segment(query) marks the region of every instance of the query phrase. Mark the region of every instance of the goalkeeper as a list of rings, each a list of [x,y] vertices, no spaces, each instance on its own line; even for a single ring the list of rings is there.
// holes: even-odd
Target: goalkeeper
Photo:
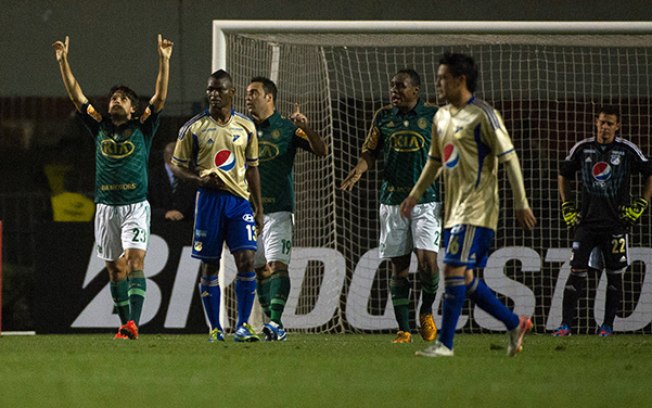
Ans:
[[[613,334],[613,324],[619,306],[623,283],[623,274],[628,264],[628,227],[636,223],[648,206],[652,193],[652,167],[646,157],[634,143],[615,136],[620,127],[619,113],[615,107],[605,106],[600,109],[596,122],[596,136],[576,143],[560,166],[558,180],[563,219],[569,228],[574,228],[571,263],[571,273],[564,291],[561,326],[553,332],[553,336],[569,336],[572,332],[577,302],[584,289],[592,250],[596,247],[601,253],[607,275],[607,294],[604,320],[598,330],[599,335],[605,337]],[[579,209],[570,198],[570,182],[578,170],[581,175],[582,190],[581,205]],[[630,175],[640,173],[645,179],[643,195],[632,200],[630,196]]]

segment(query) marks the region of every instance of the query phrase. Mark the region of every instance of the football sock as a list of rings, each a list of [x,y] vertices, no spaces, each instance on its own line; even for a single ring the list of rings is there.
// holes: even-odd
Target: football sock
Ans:
[[[287,270],[277,270],[270,279],[270,320],[278,324],[282,327],[281,319],[290,290],[290,278]]]
[[[453,349],[453,341],[456,328],[466,297],[466,287],[463,276],[445,277],[445,294],[443,304],[441,327],[439,333],[439,341],[451,350]]]
[[[114,305],[120,319],[121,324],[125,324],[129,319],[129,296],[128,292],[129,286],[129,281],[126,279],[119,281],[110,281],[110,290]]]
[[[483,310],[498,320],[504,323],[508,331],[511,330],[519,325],[519,317],[503,304],[490,289],[485,283],[484,281],[476,277],[475,276],[467,287],[467,294],[472,301]]]
[[[270,319],[270,283],[271,277],[261,279],[259,278],[257,282],[257,286],[256,290],[258,295],[259,302],[264,313]]]
[[[129,282],[129,290],[128,288],[130,311],[130,320],[133,320],[138,327],[144,302],[146,291],[146,279],[142,270],[136,270],[128,274]]]
[[[619,307],[623,284],[622,279],[622,271],[607,271],[607,284],[606,301],[605,314],[603,324],[612,327]]]
[[[570,276],[565,287],[562,308],[562,324],[566,324],[568,327],[572,327],[575,317],[577,302],[583,291],[586,281],[587,271],[575,273],[571,272]]]
[[[409,306],[410,284],[408,278],[402,278],[393,276],[390,283],[390,290],[392,298],[392,302],[394,309],[395,317],[397,321],[400,331],[410,332],[409,317]]]
[[[419,314],[431,314],[433,305],[436,297],[439,281],[439,275],[438,271],[432,271],[428,268],[424,268],[424,270],[419,271],[419,275],[421,284],[422,299],[422,303],[420,307]]]
[[[256,290],[256,274],[253,270],[249,272],[237,273],[236,278],[235,291],[237,303],[238,319],[236,328],[238,328],[248,321],[254,302]]]
[[[219,322],[219,316],[221,292],[219,284],[218,276],[203,276],[200,282],[199,289],[203,307],[210,324],[211,330],[216,328],[222,331],[222,328]]]

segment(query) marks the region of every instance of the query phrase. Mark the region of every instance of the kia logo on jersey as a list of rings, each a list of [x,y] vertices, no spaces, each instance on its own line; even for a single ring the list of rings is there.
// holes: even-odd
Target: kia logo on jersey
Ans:
[[[606,162],[600,161],[593,166],[592,171],[593,176],[595,180],[600,181],[604,181],[608,180],[611,176],[612,172],[611,166]]]
[[[458,151],[453,143],[447,143],[444,147],[443,151],[444,155],[444,164],[448,169],[452,169],[456,167],[459,162],[460,157]]]
[[[215,155],[215,159],[214,161],[217,168],[224,171],[230,171],[235,165],[235,155],[230,151],[225,149],[220,151]]]

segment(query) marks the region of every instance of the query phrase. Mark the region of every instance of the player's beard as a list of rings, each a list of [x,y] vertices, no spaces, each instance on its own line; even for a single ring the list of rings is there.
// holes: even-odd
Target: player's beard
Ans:
[[[118,105],[117,105],[113,107],[109,113],[113,122],[123,122],[128,120],[128,116],[126,111],[125,110],[125,109]]]

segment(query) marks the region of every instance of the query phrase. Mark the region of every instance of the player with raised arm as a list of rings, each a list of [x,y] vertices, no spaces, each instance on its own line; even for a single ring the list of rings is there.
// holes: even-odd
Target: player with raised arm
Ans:
[[[524,230],[531,230],[537,221],[529,207],[517,155],[500,116],[494,108],[474,95],[479,70],[471,57],[463,54],[445,53],[439,62],[436,85],[439,98],[449,103],[435,114],[429,159],[416,185],[401,205],[401,213],[407,217],[411,216],[412,210],[422,195],[432,184],[439,169],[443,167],[445,202],[444,243],[445,253],[444,264],[445,292],[442,321],[438,339],[435,344],[415,354],[428,357],[448,357],[454,355],[453,340],[458,320],[467,295],[482,309],[505,324],[509,337],[507,352],[512,357],[522,350],[523,336],[533,327],[529,317],[515,315],[501,302],[483,281],[474,276],[473,269],[485,267],[497,225],[499,202],[497,173],[499,161],[505,166],[513,194],[516,220]]]
[[[254,270],[254,261],[256,249],[256,235],[262,232],[264,220],[258,168],[258,144],[255,125],[249,118],[233,110],[233,99],[235,90],[231,76],[225,70],[218,70],[208,77],[206,92],[208,108],[185,123],[180,131],[172,159],[172,170],[177,177],[194,183],[199,187],[196,204],[192,257],[200,259],[202,275],[200,285],[201,297],[205,312],[210,324],[209,342],[224,341],[224,334],[219,319],[221,290],[218,281],[219,264],[224,240],[234,257],[237,269],[235,289],[237,304],[238,319],[234,336],[235,342],[250,342],[260,340],[248,322],[254,301],[256,286],[256,274]]]
[[[294,208],[294,178],[293,171],[294,159],[299,148],[321,157],[327,156],[328,147],[315,131],[309,127],[307,117],[300,112],[299,104],[295,104],[295,109],[288,119],[282,116],[276,109],[277,88],[274,82],[264,77],[253,77],[247,87],[246,104],[249,114],[253,119],[256,126],[259,146],[260,173],[263,205],[265,216],[263,233],[259,235],[255,266],[258,280],[257,290],[260,303],[270,321],[264,325],[263,330],[267,341],[284,341],[287,337],[281,319],[290,290],[290,280],[288,272],[293,240]]]
[[[623,284],[622,277],[629,262],[628,251],[628,228],[636,222],[648,206],[652,193],[652,166],[640,149],[633,143],[616,135],[620,127],[619,111],[611,105],[600,108],[596,122],[596,136],[582,140],[574,145],[560,166],[558,181],[563,219],[570,228],[575,228],[572,247],[571,272],[564,290],[561,326],[554,331],[553,336],[570,336],[575,318],[577,302],[583,292],[591,258],[598,252],[599,265],[604,263],[607,275],[607,289],[604,319],[598,330],[599,335],[605,337],[613,335],[613,325],[619,305]],[[575,204],[570,197],[570,182],[579,170],[582,186],[581,211],[577,210]],[[630,201],[630,177],[639,172],[645,179],[643,196]]]
[[[143,112],[139,115],[139,100],[135,92],[126,86],[115,86],[109,93],[109,117],[103,116],[87,99],[73,74],[68,60],[69,48],[69,36],[63,41],[56,41],[53,46],[65,88],[69,97],[76,107],[79,116],[94,137],[96,146],[95,235],[98,256],[104,260],[109,274],[111,294],[122,324],[114,338],[138,339],[138,328],[146,291],[146,279],[143,271],[145,255],[149,241],[150,207],[147,200],[148,180],[148,158],[153,138],[159,126],[159,115],[167,99],[170,58],[174,44],[158,34],[158,45],[159,65],[154,94]]]
[[[390,259],[392,270],[390,289],[395,316],[399,327],[394,343],[408,343],[412,342],[409,318],[410,292],[409,271],[412,250],[416,253],[418,274],[421,285],[422,303],[419,311],[420,333],[425,341],[435,341],[437,330],[434,322],[432,309],[439,283],[439,272],[437,264],[441,230],[441,206],[438,185],[430,182],[411,210],[411,218],[403,218],[399,212],[399,206],[414,186],[428,159],[428,151],[431,142],[432,122],[437,109],[435,105],[423,102],[420,97],[420,77],[413,69],[406,69],[397,72],[391,79],[390,86],[391,105],[385,106],[376,112],[370,130],[362,148],[362,153],[356,165],[343,181],[340,188],[349,192],[373,164],[382,151],[384,167],[380,198],[380,216],[381,226],[379,251],[381,257]]]

